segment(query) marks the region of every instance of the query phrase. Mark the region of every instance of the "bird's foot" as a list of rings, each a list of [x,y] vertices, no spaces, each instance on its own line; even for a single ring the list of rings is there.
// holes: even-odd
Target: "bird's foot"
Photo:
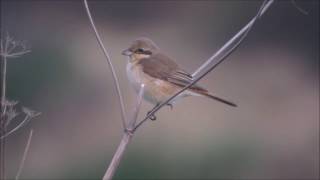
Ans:
[[[147,114],[147,116],[151,115],[150,116],[149,119],[153,121],[157,120],[156,119],[156,116],[153,114],[150,115],[151,112],[150,110]]]
[[[174,109],[173,108],[173,104],[169,103],[167,104],[166,105],[170,107],[170,110]]]
[[[132,129],[125,128],[124,132],[131,136],[133,136],[134,132],[134,130]]]

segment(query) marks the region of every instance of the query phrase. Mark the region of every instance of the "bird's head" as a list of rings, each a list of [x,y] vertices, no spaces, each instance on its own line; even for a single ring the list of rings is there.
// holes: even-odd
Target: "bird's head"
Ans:
[[[151,55],[156,53],[159,49],[153,41],[147,38],[141,38],[134,40],[130,47],[129,48],[122,51],[122,55],[129,56],[132,61],[140,60],[141,59],[150,57]]]

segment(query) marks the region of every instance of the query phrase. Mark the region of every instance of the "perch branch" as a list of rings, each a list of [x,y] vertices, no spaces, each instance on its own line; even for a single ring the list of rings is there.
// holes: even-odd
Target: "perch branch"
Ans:
[[[140,89],[136,104],[131,118],[128,124],[128,126],[124,132],[122,139],[119,145],[105,174],[103,178],[103,180],[111,180],[114,175],[116,170],[118,167],[121,160],[123,156],[127,146],[131,139],[133,135],[131,131],[134,127],[137,119],[140,108],[141,107],[142,99],[144,91],[144,84],[142,84]]]
[[[220,55],[241,36],[249,29],[250,29],[255,22],[257,18],[257,16],[256,16],[245,26],[235,35],[228,41],[216,52],[204,63],[191,75],[194,77],[198,77],[196,76],[200,74],[199,73],[211,64],[214,64],[219,63],[217,57]],[[271,0],[263,6],[262,4],[262,8],[263,7],[258,17],[262,16],[269,7],[273,2],[273,0]]]
[[[164,106],[171,102],[174,98],[193,85],[205,76],[220,64],[242,43],[244,39],[255,23],[258,18],[268,9],[273,2],[273,0],[265,0],[261,6],[258,13],[257,14],[253,19],[253,20],[249,22],[249,25],[247,25],[242,29],[239,31],[242,33],[237,33],[231,40],[227,42],[227,46],[223,46],[218,52],[220,53],[214,55],[214,57],[211,61],[211,57],[206,63],[205,62],[206,66],[209,66],[210,62],[214,60],[216,60],[211,66],[200,75],[193,80],[192,80],[190,84],[186,86],[162,103],[151,110],[142,121],[139,122],[133,130],[134,133],[143,123],[144,123],[156,112]],[[207,68],[204,66],[202,66],[198,69],[202,69],[200,70]],[[236,44],[229,49],[228,48],[230,47],[232,43]],[[225,54],[221,54],[227,50],[228,49],[228,50]],[[235,43],[235,42],[238,38],[240,40]],[[220,54],[221,58],[217,58]],[[198,74],[197,72],[194,74]]]
[[[84,3],[87,14],[91,24],[92,29],[94,30],[95,36],[107,60],[109,66],[111,70],[114,82],[114,83],[120,104],[121,113],[122,119],[122,124],[124,130],[126,127],[127,120],[124,103],[122,95],[119,84],[118,78],[116,74],[110,57],[105,47],[97,30],[92,17],[90,11],[87,1],[88,0],[84,0]]]

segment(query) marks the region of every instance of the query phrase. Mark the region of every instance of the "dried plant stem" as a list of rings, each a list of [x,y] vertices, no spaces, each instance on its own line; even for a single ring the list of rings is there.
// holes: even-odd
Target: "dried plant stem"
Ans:
[[[109,66],[111,70],[112,74],[118,97],[120,105],[122,120],[122,125],[124,130],[126,127],[127,120],[124,103],[122,95],[119,84],[118,78],[115,72],[114,68],[112,64],[111,59],[106,49],[103,44],[99,34],[97,30],[91,15],[90,10],[88,6],[87,0],[84,0],[84,3],[87,14],[91,24],[91,26],[93,29],[97,40],[107,60]]]
[[[131,139],[133,135],[131,132],[131,131],[134,127],[137,119],[140,108],[141,107],[142,99],[144,91],[144,84],[142,84],[140,90],[134,110],[131,118],[128,124],[128,126],[124,132],[122,139],[119,145],[105,174],[103,178],[103,180],[111,180],[113,177],[116,171],[123,156],[127,146]]]
[[[110,164],[103,178],[103,180],[111,180],[113,177],[116,171],[123,156],[127,146],[130,141],[132,137],[132,134],[125,132],[117,149],[115,154],[114,155]]]
[[[7,64],[7,60],[6,56],[2,55],[1,56],[1,102],[0,123],[0,137],[6,134],[5,116],[6,112],[6,103],[5,105],[6,97],[6,78]],[[0,139],[0,179],[5,179],[5,148],[6,140],[4,139]],[[7,50],[7,42],[5,47],[1,47],[1,54]]]
[[[144,85],[142,85],[140,90],[139,97],[137,101],[137,105],[135,106],[135,110],[132,117],[128,123],[127,119],[126,114],[124,106],[124,103],[117,76],[114,69],[109,56],[103,44],[95,25],[91,15],[90,10],[88,6],[87,0],[84,0],[84,2],[87,14],[91,23],[91,27],[92,27],[95,33],[96,38],[106,58],[111,70],[116,88],[118,97],[119,98],[122,117],[122,123],[124,131],[124,134],[115,154],[114,155],[112,160],[103,178],[105,180],[113,179],[112,178],[119,164],[127,146],[130,141],[133,134],[130,133],[130,129],[133,129],[135,126],[135,124],[141,104],[143,92],[144,90]]]
[[[12,107],[17,103],[8,101],[6,97],[7,65],[7,59],[19,57],[25,54],[30,52],[24,43],[20,41],[16,41],[7,34],[2,40],[3,34],[1,31],[0,46],[1,70],[0,77],[1,75],[0,82],[1,86],[0,91],[1,91],[0,96],[0,105],[1,109],[0,114],[0,179],[6,179],[5,174],[5,151],[6,137],[18,129],[23,126],[33,117],[40,114],[29,110],[25,112],[26,116],[24,120],[17,126],[7,133],[7,126],[9,125],[13,118],[19,114]],[[26,110],[29,108],[22,108]]]
[[[28,137],[27,143],[24,150],[23,156],[20,163],[18,171],[16,175],[15,180],[18,180],[19,179],[21,174],[24,167],[25,161],[27,157],[31,142],[33,134],[33,129],[31,129]]]
[[[1,136],[0,135],[0,140],[6,139],[5,138],[19,129],[27,124],[27,122],[28,122],[33,118],[31,117],[27,115],[26,115],[24,119],[15,127]]]
[[[7,60],[6,56],[0,56],[2,57],[1,72],[1,115],[3,119],[6,112],[6,107],[5,103],[6,99],[6,81],[7,65]],[[2,118],[1,121],[3,120]]]
[[[246,33],[247,30],[250,29],[255,22],[256,20],[256,16],[245,26],[235,35],[228,41],[216,52],[204,63],[192,74],[193,77],[197,77],[200,73],[201,72],[211,64],[215,64],[218,63],[217,58],[220,55],[227,49],[241,36]],[[271,0],[267,2],[262,9],[261,12],[258,17],[262,16],[270,6],[273,2],[273,0]]]

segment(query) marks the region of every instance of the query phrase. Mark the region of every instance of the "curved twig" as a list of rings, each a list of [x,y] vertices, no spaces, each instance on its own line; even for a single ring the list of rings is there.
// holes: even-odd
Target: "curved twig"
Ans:
[[[31,119],[31,116],[30,118],[27,114],[26,117],[22,120],[24,121],[22,121],[14,128],[8,132],[7,132],[3,135],[0,137],[0,141],[1,140],[5,138],[19,129],[26,125]]]
[[[110,57],[106,49],[103,44],[100,36],[97,30],[90,12],[90,10],[88,6],[87,0],[84,0],[84,3],[87,14],[91,24],[91,26],[93,29],[97,40],[107,60],[109,66],[111,70],[113,78],[117,93],[120,103],[121,112],[122,120],[122,124],[124,130],[126,127],[127,120],[124,103],[122,95],[119,84],[118,78],[116,74]]]
[[[25,162],[27,157],[31,142],[33,134],[33,129],[31,129],[28,137],[27,143],[25,147],[21,162],[20,163],[19,168],[16,175],[15,180],[18,180],[19,179],[21,174],[24,167]]]
[[[144,84],[142,84],[140,88],[139,95],[131,118],[129,122],[128,121],[128,126],[124,132],[123,136],[119,145],[106,172],[105,173],[104,177],[103,175],[103,180],[111,180],[114,175],[116,170],[118,167],[121,160],[123,156],[127,146],[131,140],[131,139],[133,135],[132,130],[135,126],[135,125],[137,118],[142,102],[142,98],[144,91]]]
[[[297,4],[296,0],[291,0],[291,2],[296,9],[300,12],[305,15],[308,15],[309,14],[308,11],[307,11],[302,8]]]
[[[211,64],[218,63],[217,57],[223,53],[231,44],[235,42],[236,38],[237,39],[245,33],[252,25],[255,21],[257,16],[256,16],[245,26],[235,35],[227,42],[216,52],[204,63],[192,74],[192,77],[197,77],[198,74],[207,67]],[[273,0],[271,0],[267,4],[265,0],[264,2],[261,6],[262,9],[259,16],[262,16],[269,7],[273,2]],[[214,61],[215,60],[217,61]]]

